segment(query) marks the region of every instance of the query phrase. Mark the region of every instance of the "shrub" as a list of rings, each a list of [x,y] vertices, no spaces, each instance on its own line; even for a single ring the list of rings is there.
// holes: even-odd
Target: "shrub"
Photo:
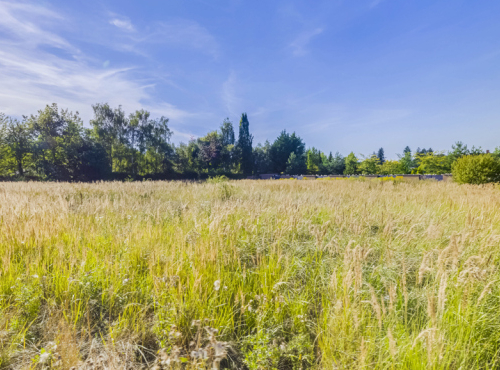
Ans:
[[[211,177],[206,180],[208,184],[209,183],[214,184],[221,183],[229,181],[229,179],[228,177],[224,175],[219,175],[221,176],[217,176]]]
[[[453,180],[461,184],[482,184],[500,181],[500,161],[490,154],[483,154],[479,155],[470,155],[459,158],[452,166]]]

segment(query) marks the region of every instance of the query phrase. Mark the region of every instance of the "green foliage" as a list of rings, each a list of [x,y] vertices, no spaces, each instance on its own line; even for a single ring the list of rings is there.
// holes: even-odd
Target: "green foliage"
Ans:
[[[243,341],[242,348],[245,355],[244,363],[249,370],[260,370],[264,369],[277,370],[284,368],[295,370],[303,369],[310,367],[314,360],[313,345],[310,339],[305,335],[296,335],[292,340],[287,343],[278,341],[276,337],[272,337],[270,333],[261,329],[256,334],[248,337]]]
[[[229,181],[229,179],[227,176],[223,175],[219,175],[219,176],[210,177],[207,179],[207,183],[214,184],[221,183]]]
[[[406,172],[402,165],[400,161],[390,160],[386,160],[378,169],[378,173],[382,175],[404,174]]]
[[[441,153],[437,153],[429,152],[431,153],[419,154],[417,156],[419,165],[416,171],[419,174],[443,174],[451,172],[451,166],[450,161],[448,157]]]
[[[315,148],[314,147],[310,149],[309,149],[306,154],[306,160],[307,174],[318,174],[323,164],[322,157],[322,153]]]
[[[2,115],[0,118],[0,169],[2,174],[8,176],[14,175],[23,177],[28,169],[32,171],[33,151],[34,147],[33,140],[33,136],[26,118],[22,122]]]
[[[358,166],[357,171],[363,175],[376,174],[379,172],[380,163],[380,159],[375,155],[373,155],[369,158],[365,158]]]
[[[413,158],[410,150],[407,146],[404,151],[404,155],[400,157],[399,162],[401,168],[402,174],[410,174],[412,170],[415,166],[415,162]]]
[[[482,184],[500,181],[500,160],[492,155],[490,154],[482,154],[478,155],[468,155],[458,158],[453,165],[452,170],[454,181],[461,184]]]
[[[252,147],[253,136],[250,134],[249,127],[249,123],[248,118],[246,113],[243,113],[240,122],[239,129],[239,133],[237,147],[239,155],[240,169],[243,174],[251,174],[253,170]]]
[[[335,174],[339,175],[344,173],[345,167],[345,158],[339,153],[337,151],[334,157],[331,153],[325,166],[326,168],[326,174]]]
[[[452,145],[452,151],[448,153],[448,157],[449,157],[451,163],[453,164],[455,161],[463,156],[469,155],[470,153],[466,145],[460,141],[459,141]]]
[[[359,174],[358,173],[358,160],[354,153],[352,151],[345,159],[345,167],[344,174],[349,175]]]
[[[271,145],[267,139],[263,146],[260,142],[253,150],[254,168],[254,172],[258,174],[271,173],[273,170],[273,166],[271,158]]]
[[[290,134],[283,130],[273,143],[270,149],[270,158],[273,166],[272,171],[278,173],[282,173],[287,171],[287,163],[292,153],[295,153],[296,158],[301,158],[305,151],[305,145],[301,138],[294,133]]]
[[[500,146],[498,147],[496,147],[494,151],[491,154],[495,157],[500,159]]]
[[[382,148],[380,148],[377,153],[377,156],[379,160],[379,163],[382,164],[384,163],[386,159],[385,156],[384,149]]]
[[[235,143],[235,135],[233,125],[229,118],[226,118],[223,122],[220,128],[221,137],[222,145],[225,146],[234,145]]]
[[[222,124],[220,128],[221,146],[222,144],[221,153],[220,169],[226,172],[232,171],[235,167],[237,160],[236,156],[235,143],[235,135],[233,125],[229,119],[225,119]]]
[[[274,142],[266,142],[253,147],[253,137],[250,133],[248,116],[242,113],[237,141],[232,123],[227,117],[222,123],[218,131],[212,131],[201,137],[176,145],[171,144],[172,133],[167,117],[152,118],[149,112],[140,109],[128,116],[121,107],[113,108],[107,103],[93,105],[94,115],[90,122],[91,129],[84,128],[78,113],[60,110],[56,104],[48,105],[35,116],[25,117],[22,122],[0,114],[0,179],[30,179],[65,181],[89,181],[113,179],[129,179],[134,181],[142,178],[155,179],[204,179],[208,176],[274,173],[330,175],[341,174],[353,175],[360,174],[436,174],[449,173],[454,162],[463,156],[483,154],[482,148],[468,149],[467,145],[457,141],[447,153],[417,148],[414,156],[407,145],[398,162],[386,159],[383,147],[361,161],[351,152],[347,158],[338,153],[329,155],[313,147],[305,151],[305,142],[297,135],[283,130]],[[500,158],[500,147],[492,155]]]
[[[216,131],[214,131],[209,133],[204,137],[198,139],[199,153],[199,157],[202,163],[203,168],[208,171],[213,170],[217,170],[221,166],[222,162],[222,156],[223,144],[221,135]]]
[[[295,175],[299,175],[303,174],[307,171],[307,167],[304,154],[298,156],[295,152],[292,152],[287,162],[286,169],[286,173],[288,174]]]

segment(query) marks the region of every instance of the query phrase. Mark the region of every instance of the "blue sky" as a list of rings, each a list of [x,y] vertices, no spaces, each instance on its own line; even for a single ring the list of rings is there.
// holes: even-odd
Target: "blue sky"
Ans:
[[[383,146],[388,157],[395,157],[406,145],[444,150],[457,140],[489,150],[500,145],[500,2],[488,0],[465,1],[389,0],[300,1],[296,0],[161,0],[11,1],[0,0],[0,111],[15,116],[32,113],[55,101],[63,108],[78,111],[87,123],[92,115],[91,103],[108,102],[114,106],[122,105],[127,112],[143,108],[170,118],[174,142],[185,141],[216,129],[227,116],[237,125],[241,113],[247,111],[255,143],[274,139],[282,129],[297,132],[309,146],[346,155],[350,152],[369,154]]]

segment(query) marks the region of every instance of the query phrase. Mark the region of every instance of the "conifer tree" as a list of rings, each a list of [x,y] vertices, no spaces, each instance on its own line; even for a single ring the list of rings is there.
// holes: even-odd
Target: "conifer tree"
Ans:
[[[377,156],[381,165],[382,164],[385,162],[385,156],[384,149],[381,147],[378,151]]]
[[[253,137],[249,131],[249,123],[248,118],[246,113],[243,113],[240,121],[238,142],[237,144],[239,152],[240,160],[240,168],[243,174],[251,174],[253,165],[252,152],[252,145]]]

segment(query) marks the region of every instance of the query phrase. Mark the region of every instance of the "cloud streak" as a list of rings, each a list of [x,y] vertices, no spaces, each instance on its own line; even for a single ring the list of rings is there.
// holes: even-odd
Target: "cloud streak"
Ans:
[[[235,116],[239,114],[239,110],[241,110],[241,100],[238,96],[236,91],[237,77],[235,72],[231,71],[228,77],[225,81],[222,86],[222,100],[224,104],[227,113],[231,116]]]
[[[135,67],[103,69],[103,62],[87,56],[75,46],[57,34],[54,30],[65,18],[52,10],[25,3],[0,2],[0,82],[0,112],[19,117],[24,114],[32,114],[46,105],[53,102],[80,112],[83,119],[87,121],[92,115],[91,105],[100,102],[108,102],[113,106],[122,105],[125,110],[131,111],[142,107],[160,115],[164,115],[174,120],[181,120],[192,114],[165,102],[154,102],[152,95],[155,85],[134,78]],[[130,27],[121,23],[124,28],[133,27],[130,22]]]
[[[312,41],[312,39],[324,32],[324,28],[314,28],[316,29],[306,31],[302,33],[294,40],[289,44],[290,49],[291,48],[293,55],[298,57],[306,55],[308,51],[307,48],[308,44]]]
[[[114,18],[109,21],[110,24],[115,26],[120,29],[131,32],[135,31],[135,27],[134,26],[129,19],[125,18],[121,19],[117,18]]]

